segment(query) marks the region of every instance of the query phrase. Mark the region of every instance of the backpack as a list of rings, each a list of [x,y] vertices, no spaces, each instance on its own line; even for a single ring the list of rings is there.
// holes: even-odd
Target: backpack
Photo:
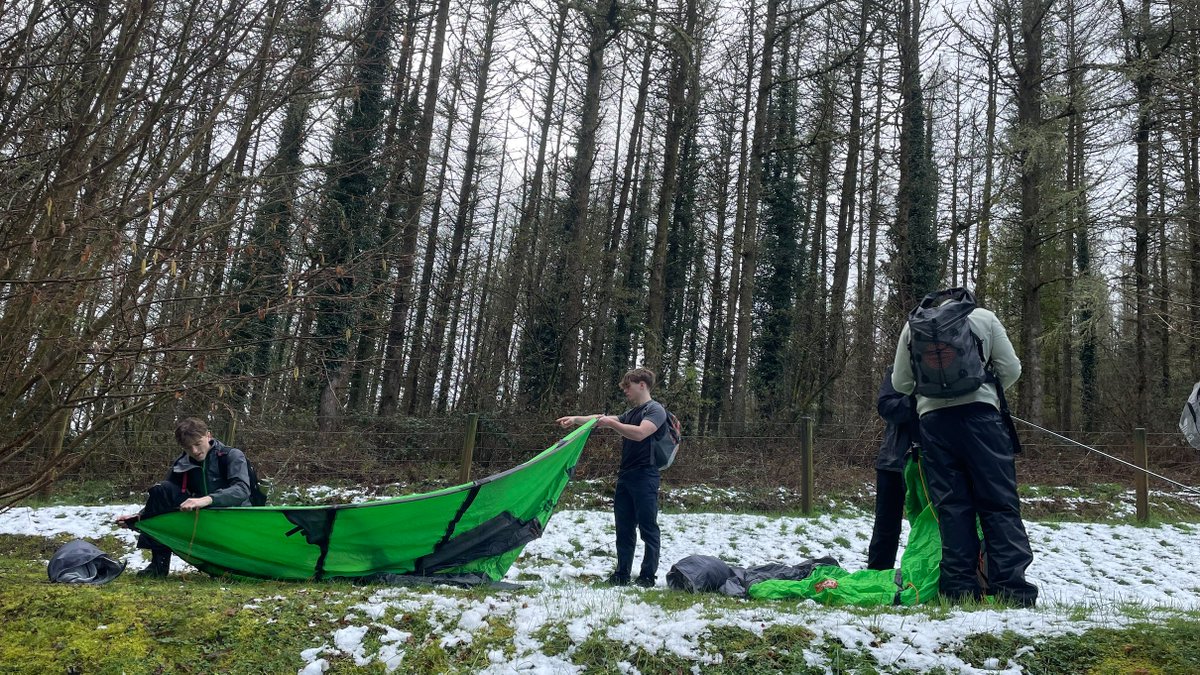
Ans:
[[[955,398],[974,391],[991,378],[983,356],[983,342],[971,331],[968,316],[977,306],[973,294],[964,287],[929,293],[909,315],[910,338],[908,348],[916,385],[915,393],[930,398]]]
[[[255,469],[247,458],[247,471],[249,478],[250,497],[249,498],[252,506],[264,506],[267,502],[267,495],[260,484],[259,478]],[[228,480],[229,469],[228,462],[228,452],[217,451],[217,455],[221,477],[225,480]]]
[[[667,418],[665,423],[666,433],[655,439],[652,445],[655,464],[660,471],[669,468],[675,461],[679,447],[682,441],[682,427],[678,418],[664,407]]]
[[[49,580],[56,583],[76,583],[101,585],[113,580],[124,571],[127,563],[116,561],[94,545],[81,539],[76,539],[65,544],[58,549],[48,563],[47,571]]]
[[[1188,442],[1192,447],[1200,449],[1200,381],[1193,388],[1191,393],[1186,402],[1178,426]]]

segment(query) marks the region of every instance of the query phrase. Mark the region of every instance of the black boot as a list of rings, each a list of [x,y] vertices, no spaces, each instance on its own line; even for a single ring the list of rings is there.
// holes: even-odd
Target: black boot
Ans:
[[[137,576],[142,577],[162,578],[168,576],[170,566],[171,554],[170,550],[153,550],[151,560],[149,565],[137,573]]]

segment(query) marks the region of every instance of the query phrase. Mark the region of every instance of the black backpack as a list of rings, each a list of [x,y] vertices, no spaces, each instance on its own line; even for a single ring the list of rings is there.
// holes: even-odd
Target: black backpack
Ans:
[[[254,467],[247,458],[247,470],[249,478],[250,498],[250,502],[252,506],[264,506],[267,502],[267,495],[260,484],[259,478]],[[217,455],[221,477],[225,480],[228,480],[229,469],[228,462],[228,452],[217,451]]]
[[[656,466],[661,470],[669,468],[675,460],[682,440],[682,428],[679,419],[664,407],[667,418],[665,425],[667,431],[653,441],[653,453]]]
[[[973,294],[964,287],[929,293],[910,314],[908,321],[910,332],[908,348],[916,385],[915,393],[930,398],[954,398],[973,392],[990,378],[984,357],[982,341],[971,331],[968,315],[977,307]]]

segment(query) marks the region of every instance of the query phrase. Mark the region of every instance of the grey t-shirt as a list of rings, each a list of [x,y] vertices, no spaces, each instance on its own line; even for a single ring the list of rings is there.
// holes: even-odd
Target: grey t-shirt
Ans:
[[[667,432],[666,422],[668,417],[665,409],[658,401],[651,400],[646,403],[626,411],[617,417],[621,423],[639,426],[645,420],[650,420],[656,425],[656,431],[641,441],[634,441],[626,438],[622,439],[622,456],[619,472],[623,473],[633,469],[656,468],[652,450],[654,441]]]

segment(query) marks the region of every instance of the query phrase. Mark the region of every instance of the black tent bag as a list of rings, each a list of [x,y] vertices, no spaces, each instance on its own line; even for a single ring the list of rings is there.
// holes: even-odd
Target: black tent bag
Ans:
[[[81,539],[76,539],[60,547],[51,558],[48,565],[48,577],[51,582],[70,583],[104,584],[118,577],[125,570],[125,562],[116,562],[94,545]]]
[[[807,578],[817,566],[838,566],[837,560],[831,557],[805,560],[796,565],[788,565],[780,563],[769,563],[748,568],[732,566],[716,557],[696,554],[685,557],[672,566],[667,575],[667,581],[670,588],[692,592],[716,592],[735,597],[745,597],[750,586],[761,581],[772,580],[801,580]]]

